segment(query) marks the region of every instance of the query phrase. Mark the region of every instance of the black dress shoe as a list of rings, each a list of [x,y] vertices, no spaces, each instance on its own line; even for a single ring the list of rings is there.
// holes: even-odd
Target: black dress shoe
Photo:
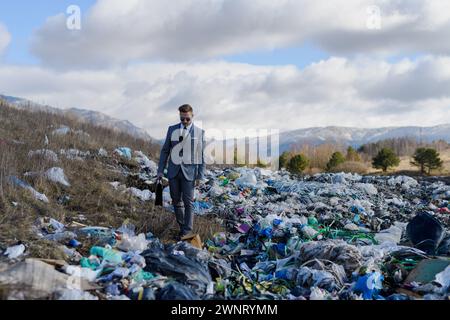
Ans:
[[[176,241],[181,241],[182,239],[186,234],[182,232],[179,232],[177,236],[175,237],[176,239]]]

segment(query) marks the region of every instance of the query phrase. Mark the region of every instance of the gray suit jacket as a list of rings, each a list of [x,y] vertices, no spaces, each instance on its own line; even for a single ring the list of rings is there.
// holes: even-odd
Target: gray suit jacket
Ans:
[[[201,180],[204,179],[205,171],[204,152],[205,148],[204,131],[193,124],[187,137],[180,141],[181,130],[180,129],[180,123],[169,127],[164,144],[162,148],[159,162],[158,173],[163,173],[168,161],[168,178],[171,179],[175,178],[181,169],[187,181]]]

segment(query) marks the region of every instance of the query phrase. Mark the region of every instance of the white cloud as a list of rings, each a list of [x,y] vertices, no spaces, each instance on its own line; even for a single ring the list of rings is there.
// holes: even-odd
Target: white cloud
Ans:
[[[0,23],[0,55],[3,53],[8,46],[11,40],[11,36],[6,27]]]
[[[109,70],[73,71],[57,71],[38,67],[0,66],[0,86],[5,93],[64,108],[75,107],[96,110],[121,119],[126,119],[145,129],[152,135],[159,138],[163,136],[168,125],[178,122],[177,106],[188,102],[194,106],[198,120],[202,120],[206,128],[272,128],[284,130],[305,127],[333,125],[368,127],[407,125],[433,125],[450,120],[450,94],[447,90],[450,78],[449,57],[438,57],[428,56],[415,61],[405,60],[392,64],[382,60],[362,59],[331,58],[311,65],[302,70],[294,66],[258,66],[220,61],[204,63],[147,63]],[[435,87],[432,83],[442,83]]]
[[[52,17],[34,34],[32,52],[48,65],[64,68],[95,67],[124,64],[135,61],[201,61],[205,59],[221,57],[225,55],[263,49],[270,49],[301,45],[306,40],[320,46],[332,54],[345,55],[359,53],[389,54],[422,52],[440,54],[450,54],[450,2],[437,0],[399,0],[395,1],[367,0],[308,1],[304,0],[254,0],[250,1],[234,0],[155,0],[151,1],[143,0],[124,1],[118,0],[99,0],[84,17],[81,31],[67,31],[64,14]],[[367,28],[368,13],[367,8],[375,4],[381,9],[381,30],[371,30]]]
[[[414,63],[409,60],[405,60],[395,65],[390,65],[386,63],[380,65],[378,72],[370,75],[370,78],[366,79],[358,87],[361,94],[373,99],[388,99],[401,102],[413,102],[419,100],[436,99],[450,97],[450,57],[446,56],[427,56]]]

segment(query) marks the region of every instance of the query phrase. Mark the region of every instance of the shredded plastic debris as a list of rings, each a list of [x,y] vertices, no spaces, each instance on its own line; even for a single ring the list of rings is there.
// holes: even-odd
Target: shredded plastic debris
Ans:
[[[448,234],[450,186],[440,181],[415,180],[409,177],[360,176],[356,174],[320,174],[298,178],[285,171],[274,172],[261,169],[239,168],[207,171],[207,181],[196,191],[194,207],[196,214],[205,215],[222,222],[225,230],[202,242],[198,240],[192,246],[190,238],[174,244],[163,244],[151,234],[136,234],[136,227],[126,222],[118,229],[93,226],[71,228],[53,219],[39,224],[34,231],[45,239],[58,242],[69,257],[71,263],[55,271],[88,283],[95,288],[90,291],[65,287],[50,291],[59,298],[89,300],[98,298],[116,300],[181,299],[274,299],[347,300],[374,299],[385,300],[442,299],[448,296],[449,280],[449,269],[435,273],[426,284],[407,281],[407,276],[423,267],[420,263],[439,253],[439,259],[448,259],[450,243]],[[140,174],[128,177],[134,186],[112,181],[111,186],[119,192],[129,192],[142,201],[154,200],[155,164],[142,153],[120,148],[115,151],[124,158],[133,155],[140,168]],[[162,197],[164,206],[172,211],[169,189],[165,187]],[[27,188],[29,185],[16,178],[15,184]],[[83,244],[94,241],[96,245],[84,249]],[[149,188],[140,190],[137,185]]]

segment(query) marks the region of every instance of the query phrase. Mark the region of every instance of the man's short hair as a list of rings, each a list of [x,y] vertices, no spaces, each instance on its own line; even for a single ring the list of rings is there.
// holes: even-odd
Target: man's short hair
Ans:
[[[189,112],[193,113],[193,108],[188,104],[186,104],[179,107],[179,112],[182,113],[189,113]]]

